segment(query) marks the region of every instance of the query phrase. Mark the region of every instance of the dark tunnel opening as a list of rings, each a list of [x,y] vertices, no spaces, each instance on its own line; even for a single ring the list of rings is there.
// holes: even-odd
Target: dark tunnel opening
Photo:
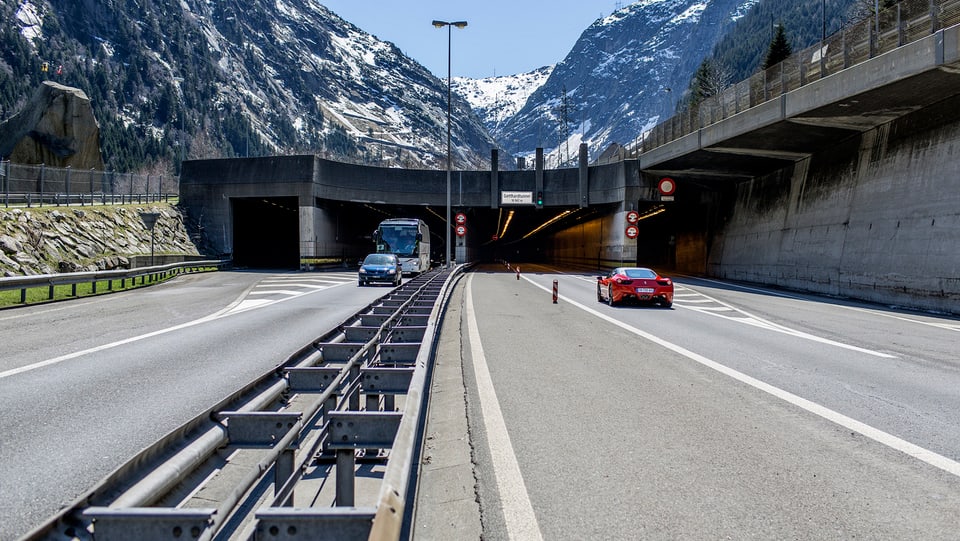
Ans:
[[[298,201],[297,197],[281,197],[277,198],[231,198],[233,221],[233,264],[238,267],[261,268],[295,269],[299,267],[299,222]]]

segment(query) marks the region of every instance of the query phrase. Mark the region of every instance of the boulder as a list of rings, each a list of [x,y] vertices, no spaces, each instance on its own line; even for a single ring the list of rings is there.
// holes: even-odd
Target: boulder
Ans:
[[[44,81],[39,89],[21,111],[0,125],[0,155],[14,163],[25,164],[43,164],[56,167],[70,167],[80,170],[93,169],[103,171],[104,167],[99,145],[99,126],[93,113],[90,100],[82,90],[58,84],[51,81]]]
[[[6,235],[0,235],[0,254],[12,255],[22,250],[22,245],[13,237]]]

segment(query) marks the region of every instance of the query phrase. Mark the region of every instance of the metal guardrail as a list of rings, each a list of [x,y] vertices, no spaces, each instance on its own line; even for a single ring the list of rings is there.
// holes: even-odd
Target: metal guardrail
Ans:
[[[106,541],[135,539],[146,541],[182,539],[337,540],[396,540],[412,531],[415,465],[421,451],[429,382],[442,316],[459,269],[432,271],[414,278],[374,302],[270,371],[137,455],[22,540],[70,539]],[[364,483],[365,499],[375,505],[356,506],[358,461],[385,468],[375,498]],[[306,500],[317,505],[293,506]]]
[[[128,279],[134,283],[139,279],[144,284],[166,279],[170,276],[203,268],[215,267],[221,269],[231,264],[230,260],[206,260],[175,263],[165,265],[106,271],[96,271],[5,277],[0,278],[0,291],[21,290],[21,304],[26,304],[27,290],[35,288],[48,287],[48,300],[54,299],[54,291],[57,286],[73,285],[72,295],[76,296],[76,285],[84,283],[94,284],[92,293],[96,293],[96,283],[107,281],[108,291],[112,290],[113,282],[119,281],[121,289],[125,287]]]
[[[172,197],[179,197],[179,178],[170,176],[140,174],[52,167],[43,164],[39,165],[13,163],[9,161],[0,161],[0,199],[5,207],[20,205],[29,207],[49,205],[138,204],[168,200]]]
[[[749,109],[770,101],[786,93],[935,33],[940,30],[960,23],[960,0],[903,0],[894,6],[844,28],[813,46],[795,53],[780,63],[728,87],[720,93],[705,100],[696,107],[686,109],[656,126],[643,138],[639,151],[646,152]]]

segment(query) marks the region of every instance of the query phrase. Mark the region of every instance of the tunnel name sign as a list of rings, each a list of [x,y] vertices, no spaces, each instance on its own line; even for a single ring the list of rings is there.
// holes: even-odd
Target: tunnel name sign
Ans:
[[[501,205],[533,205],[533,191],[501,191]]]

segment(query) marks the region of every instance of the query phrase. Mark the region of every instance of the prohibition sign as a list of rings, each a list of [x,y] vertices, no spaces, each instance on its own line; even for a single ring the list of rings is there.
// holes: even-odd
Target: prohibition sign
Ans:
[[[676,185],[674,180],[669,177],[664,177],[659,181],[658,188],[661,194],[666,196],[673,195],[676,189]]]
[[[634,239],[638,237],[639,231],[638,227],[634,225],[629,225],[625,230],[626,236],[630,239]]]
[[[461,212],[456,214],[455,218],[456,224],[460,225],[464,225],[466,222],[466,215]]]
[[[466,227],[462,225],[460,225],[456,227],[456,236],[461,237],[465,236],[466,232]]]
[[[639,220],[639,213],[634,210],[630,210],[626,215],[626,220],[628,224],[636,224]]]

